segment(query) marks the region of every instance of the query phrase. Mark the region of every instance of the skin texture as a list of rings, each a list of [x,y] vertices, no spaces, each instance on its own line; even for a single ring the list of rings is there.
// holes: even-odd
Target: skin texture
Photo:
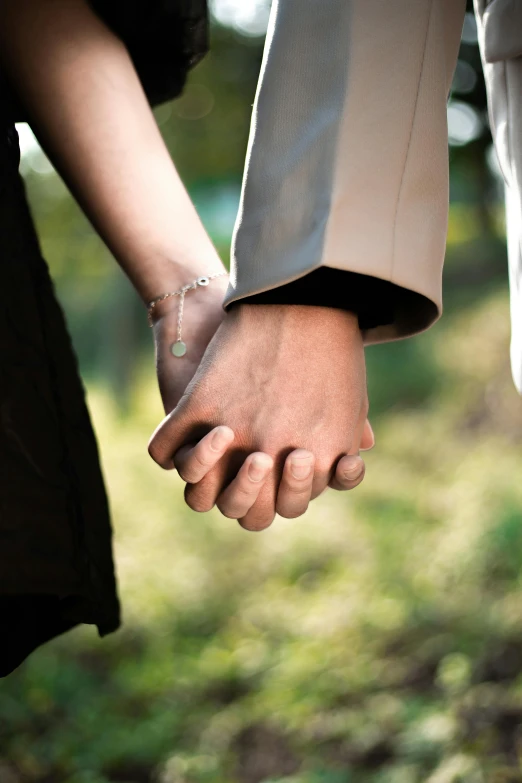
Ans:
[[[238,305],[229,311],[211,342],[195,375],[178,405],[157,428],[149,444],[150,455],[165,469],[176,467],[187,482],[186,501],[195,511],[208,511],[216,504],[228,516],[239,518],[242,526],[250,530],[261,530],[272,523],[276,511],[285,516],[296,516],[304,512],[310,499],[317,497],[329,484],[345,488],[356,485],[362,479],[363,465],[358,455],[360,447],[369,445],[369,433],[366,421],[368,407],[363,343],[356,317],[350,313],[322,307],[265,305]],[[225,427],[221,434],[231,431],[220,451],[223,455],[211,468],[200,443],[199,460],[194,446],[216,427]],[[255,491],[247,481],[249,465],[267,469],[268,475]],[[344,455],[351,455],[338,474],[336,467]],[[348,467],[354,468],[349,479],[344,474]],[[247,456],[249,460],[246,468],[239,470]],[[306,463],[313,469],[305,476]]]
[[[285,516],[298,516],[328,483],[339,490],[353,487],[362,480],[364,465],[356,455],[362,438],[372,439],[364,429],[365,392],[363,347],[353,315],[320,308],[238,306],[225,316],[221,307],[227,279],[217,279],[206,289],[187,294],[183,329],[189,352],[179,361],[168,352],[176,334],[177,300],[168,300],[156,308],[154,328],[158,381],[167,419],[151,442],[151,452],[161,463],[175,464],[188,480],[186,499],[191,507],[202,511],[216,503],[225,515],[242,519],[243,526],[258,530],[270,523],[276,509]],[[145,303],[164,292],[177,289],[199,276],[223,271],[222,264],[182,184],[160,134],[126,48],[81,0],[4,0],[0,5],[0,56],[43,147]],[[213,451],[206,439],[197,447],[197,440],[216,426],[226,433],[225,445]],[[298,467],[314,466],[306,478],[291,470],[290,459],[295,448]],[[335,472],[333,465],[344,452],[355,455],[340,461]],[[353,467],[355,478],[345,476],[346,468]],[[194,395],[184,394],[189,383]]]

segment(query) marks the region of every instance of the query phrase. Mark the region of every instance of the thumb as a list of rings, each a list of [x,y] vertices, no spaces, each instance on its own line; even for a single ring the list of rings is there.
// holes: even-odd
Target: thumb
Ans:
[[[193,418],[183,405],[180,404],[164,418],[156,428],[149,441],[148,448],[149,454],[156,463],[166,470],[170,470],[174,468],[173,457],[180,447],[186,444],[191,438],[191,425]]]

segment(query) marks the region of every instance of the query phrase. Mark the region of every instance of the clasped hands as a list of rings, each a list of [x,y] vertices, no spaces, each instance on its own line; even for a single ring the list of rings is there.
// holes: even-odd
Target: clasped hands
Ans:
[[[248,530],[262,530],[271,524],[276,513],[291,519],[304,513],[309,503],[329,486],[335,489],[352,489],[364,478],[364,463],[358,452],[373,447],[373,434],[367,419],[368,407],[363,343],[356,315],[336,309],[312,306],[239,304],[230,308],[210,340],[208,334],[200,340],[201,360],[197,366],[184,365],[191,378],[187,387],[178,360],[165,354],[169,328],[162,323],[155,325],[159,383],[167,415],[155,431],[149,443],[149,455],[165,469],[175,468],[186,483],[185,500],[194,511],[209,511],[215,504],[224,515],[237,520]],[[187,389],[177,394],[180,384]],[[174,369],[179,373],[172,382]]]

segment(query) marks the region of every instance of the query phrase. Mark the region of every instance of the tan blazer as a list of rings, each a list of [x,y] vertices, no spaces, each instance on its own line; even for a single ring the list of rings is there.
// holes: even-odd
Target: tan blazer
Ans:
[[[365,342],[372,343],[406,337],[430,326],[442,312],[441,282],[447,230],[448,180],[447,100],[457,58],[466,0],[274,0],[254,108],[239,212],[234,233],[230,284],[225,304],[282,285],[324,266],[356,272],[388,280],[414,293],[398,306],[394,323],[365,331]],[[522,197],[522,0],[475,0],[495,141],[507,184],[510,270],[513,325],[512,359],[515,382],[522,393]]]

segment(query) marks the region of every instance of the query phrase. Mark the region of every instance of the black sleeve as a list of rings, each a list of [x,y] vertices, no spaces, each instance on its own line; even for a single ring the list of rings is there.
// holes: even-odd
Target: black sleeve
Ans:
[[[154,105],[176,97],[182,91],[188,71],[201,60],[208,50],[208,13],[206,0],[90,0],[90,5],[97,14],[124,43],[128,49],[149,100]]]
[[[408,294],[405,290],[388,281],[353,272],[326,267],[321,267],[296,280],[276,288],[241,299],[237,304],[245,303],[256,304],[300,304],[333,307],[350,311],[358,315],[359,325],[362,330],[393,323],[396,305]]]

